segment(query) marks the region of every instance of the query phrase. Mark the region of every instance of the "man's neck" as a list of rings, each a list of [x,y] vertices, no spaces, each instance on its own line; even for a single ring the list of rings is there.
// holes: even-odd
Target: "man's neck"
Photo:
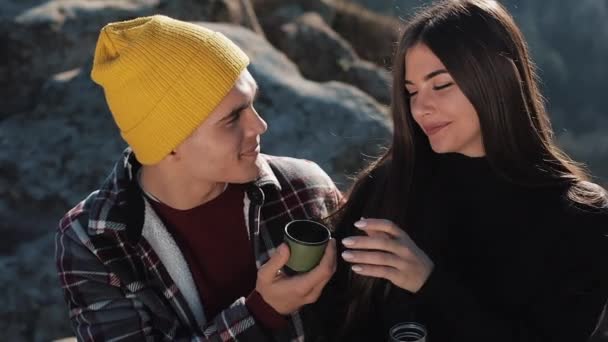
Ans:
[[[156,167],[142,166],[139,181],[143,191],[151,195],[155,199],[172,208],[180,210],[187,210],[201,205],[214,199],[223,193],[228,184],[221,182],[214,182],[196,181],[187,178],[169,174]]]

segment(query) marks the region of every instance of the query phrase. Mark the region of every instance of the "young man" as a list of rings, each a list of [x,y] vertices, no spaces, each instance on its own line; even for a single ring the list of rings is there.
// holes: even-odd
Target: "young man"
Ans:
[[[79,340],[156,340],[251,341],[309,339],[312,320],[303,306],[315,302],[336,268],[335,241],[330,242],[319,265],[309,273],[288,278],[279,271],[289,258],[289,250],[282,242],[284,225],[294,219],[321,218],[329,214],[339,202],[340,194],[328,176],[313,162],[260,155],[260,137],[268,127],[252,106],[258,86],[247,70],[248,57],[222,34],[161,15],[108,24],[101,31],[95,52],[92,79],[103,87],[109,107],[124,139],[129,145],[103,185],[66,214],[61,221],[56,240],[56,261],[74,329]]]

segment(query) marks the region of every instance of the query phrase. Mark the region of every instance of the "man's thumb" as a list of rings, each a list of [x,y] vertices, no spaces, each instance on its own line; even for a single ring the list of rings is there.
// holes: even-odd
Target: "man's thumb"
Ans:
[[[289,259],[290,253],[289,249],[285,243],[282,243],[276,250],[269,260],[260,268],[260,276],[266,279],[273,279],[276,275],[279,270],[286,264]]]

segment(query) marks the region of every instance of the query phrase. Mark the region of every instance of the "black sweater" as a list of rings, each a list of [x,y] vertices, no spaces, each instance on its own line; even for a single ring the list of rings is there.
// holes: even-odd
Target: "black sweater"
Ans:
[[[435,268],[421,290],[414,294],[394,287],[387,298],[376,292],[372,314],[353,329],[347,340],[383,341],[390,326],[400,321],[415,320],[425,325],[429,331],[428,342],[562,341],[566,342],[586,341],[594,329],[608,295],[608,211],[580,207],[566,198],[566,187],[533,188],[515,185],[497,176],[491,169],[485,158],[470,158],[455,154],[437,156],[429,181],[414,197],[410,225],[404,229],[435,264]],[[337,275],[323,297],[339,298],[345,291],[344,271],[349,265],[341,261]],[[342,309],[345,303],[334,302],[331,306],[337,311],[330,326],[338,326],[344,319]]]

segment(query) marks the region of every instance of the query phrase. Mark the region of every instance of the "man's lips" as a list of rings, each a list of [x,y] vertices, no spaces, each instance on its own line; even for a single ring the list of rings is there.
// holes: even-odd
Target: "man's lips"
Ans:
[[[440,131],[442,129],[449,125],[452,122],[441,122],[439,123],[426,124],[422,126],[425,133],[429,136],[433,135]]]
[[[253,147],[248,149],[244,152],[241,153],[242,156],[254,156],[260,153],[260,145],[258,144]]]

